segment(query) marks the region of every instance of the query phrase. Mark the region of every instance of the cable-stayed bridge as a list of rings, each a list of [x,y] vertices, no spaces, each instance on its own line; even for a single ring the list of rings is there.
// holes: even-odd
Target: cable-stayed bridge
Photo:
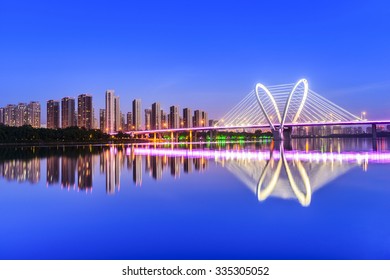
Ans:
[[[268,87],[260,83],[256,84],[255,88],[221,118],[214,126],[182,128],[176,128],[130,132],[135,134],[177,132],[187,131],[191,133],[193,131],[202,131],[233,130],[251,128],[268,128],[273,132],[274,139],[279,140],[290,137],[292,127],[307,126],[365,125],[372,125],[373,137],[376,138],[376,125],[383,124],[390,124],[390,120],[364,120],[334,103],[310,89],[307,79],[301,79],[296,83],[277,85]]]

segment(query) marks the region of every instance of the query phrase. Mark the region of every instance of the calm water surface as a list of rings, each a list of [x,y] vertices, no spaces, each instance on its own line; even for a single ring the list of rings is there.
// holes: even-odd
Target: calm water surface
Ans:
[[[0,259],[390,259],[390,139],[378,140],[374,146],[370,139],[317,139],[295,141],[282,147],[269,142],[259,143],[165,146],[133,146],[127,145],[111,146],[45,147],[0,148]]]

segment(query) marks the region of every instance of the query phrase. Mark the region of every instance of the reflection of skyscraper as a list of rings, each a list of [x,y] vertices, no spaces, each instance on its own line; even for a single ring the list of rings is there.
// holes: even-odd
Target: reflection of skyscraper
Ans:
[[[111,194],[115,193],[115,162],[113,153],[111,151],[112,147],[111,149],[106,151],[105,154],[105,161],[106,169],[105,167],[106,173],[106,193]]]
[[[110,149],[105,151],[104,154],[105,167],[106,177],[106,192],[109,194],[114,194],[116,188],[120,189],[120,184],[121,168],[125,161],[125,159],[123,155],[123,150],[112,147]]]
[[[30,183],[38,183],[40,179],[40,159],[38,158],[34,158],[30,160],[29,160],[27,164],[27,178]]]
[[[180,176],[180,158],[176,157],[171,157],[170,160],[170,169],[171,175],[175,177]]]
[[[47,172],[46,181],[48,185],[51,185],[59,182],[59,174],[60,164],[59,157],[55,156],[51,156],[47,158]]]
[[[64,187],[68,187],[75,186],[75,177],[77,162],[77,158],[63,156],[61,159],[61,185]]]
[[[104,174],[105,172],[105,167],[106,169],[105,162],[105,154],[103,151],[102,154],[101,152],[99,156],[100,158],[100,174]]]
[[[78,176],[78,188],[81,189],[87,189],[92,188],[93,183],[92,180],[92,172],[93,168],[92,163],[92,154],[87,154],[83,155],[80,155],[77,162]]]
[[[133,162],[133,180],[136,185],[141,185],[142,183],[142,156],[140,155],[136,155]]]
[[[120,186],[120,183],[121,167],[122,151],[118,151],[114,156],[115,160],[114,170],[115,172],[115,187],[118,187],[119,190]]]
[[[195,170],[197,170],[201,171],[207,169],[208,164],[208,160],[204,158],[195,158],[194,161],[195,166]]]
[[[162,178],[162,163],[161,159],[163,159],[159,156],[151,156],[151,160],[152,176],[154,179],[158,180]]]
[[[192,158],[185,157],[184,160],[184,172],[187,173],[191,173],[193,168],[193,162]]]
[[[40,176],[40,161],[37,157],[32,159],[24,160],[13,160],[5,162],[0,163],[0,175],[9,180],[16,180],[19,182],[23,182],[28,180],[31,183],[35,183],[39,182]]]

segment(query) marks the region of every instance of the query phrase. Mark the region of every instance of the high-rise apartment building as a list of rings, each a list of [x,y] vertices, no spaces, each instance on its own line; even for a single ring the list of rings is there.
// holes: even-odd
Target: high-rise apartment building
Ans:
[[[114,96],[114,132],[117,132],[122,130],[121,120],[120,105],[120,101],[119,96]]]
[[[150,130],[151,128],[151,111],[152,113],[151,109],[145,109],[145,130]]]
[[[184,108],[183,111],[183,127],[188,128],[189,128],[193,127],[192,116],[192,112],[190,108]]]
[[[141,100],[139,99],[134,99],[132,103],[133,122],[134,130],[141,130],[142,121],[141,116]]]
[[[92,96],[88,94],[82,94],[78,96],[78,120],[77,122],[79,127],[87,129],[92,129],[93,127],[93,119],[94,119],[93,115]]]
[[[207,112],[205,112],[201,110],[195,110],[194,114],[193,123],[194,127],[204,127],[208,125],[208,116]]]
[[[16,105],[12,104],[8,104],[4,109],[4,124],[10,126],[15,126],[15,113]]]
[[[106,111],[105,109],[101,109],[99,110],[99,114],[100,130],[103,132],[105,132],[105,127],[106,127],[105,123]]]
[[[0,108],[0,124],[4,124],[4,108]]]
[[[152,104],[151,117],[151,128],[152,130],[156,130],[161,129],[161,114],[160,103],[158,102],[156,102]]]
[[[171,106],[170,109],[170,128],[180,128],[179,110],[178,106]]]
[[[105,131],[103,132],[109,133],[113,133],[115,130],[115,116],[114,112],[115,108],[114,99],[114,90],[107,90],[105,96],[105,115],[106,113],[105,120]]]
[[[208,113],[204,111],[202,111],[202,122],[201,122],[203,127],[209,126],[208,125],[209,122],[208,117]]]
[[[27,106],[27,120],[28,118],[27,124],[32,126],[34,128],[40,128],[41,126],[41,107],[39,102],[35,101],[31,101]]]
[[[75,126],[77,125],[76,122],[75,102],[75,98],[65,97],[61,99],[61,127],[64,128]]]
[[[40,128],[40,104],[37,102],[31,102],[28,104],[24,103],[20,103],[17,105],[12,104],[8,104],[5,108],[0,108],[0,123],[10,126],[17,126],[30,125],[36,128]]]
[[[161,128],[164,129],[168,128],[168,117],[166,113],[162,110],[161,111]]]
[[[127,112],[127,131],[132,131],[133,129],[133,123],[132,112]]]
[[[25,103],[20,103],[16,106],[15,111],[15,126],[20,126],[27,125],[28,118],[27,111],[27,104]]]
[[[47,128],[50,129],[58,129],[60,126],[60,108],[59,101],[52,100],[48,100],[47,103]]]

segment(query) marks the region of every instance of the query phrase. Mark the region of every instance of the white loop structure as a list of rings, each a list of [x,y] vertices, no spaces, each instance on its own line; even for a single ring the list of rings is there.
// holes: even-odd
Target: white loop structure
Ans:
[[[308,93],[308,83],[306,79],[302,79],[297,82],[289,95],[289,96],[286,102],[284,109],[283,117],[281,123],[281,131],[283,131],[284,124],[286,119],[287,113],[290,106],[291,101],[292,97],[300,84],[303,84],[304,88],[304,91],[302,100],[298,109],[292,121],[294,124],[299,117],[299,116],[304,106]]]
[[[280,112],[278,108],[277,104],[273,96],[266,86],[260,83],[256,84],[255,89],[256,98],[263,113],[272,130],[276,130],[275,126],[272,122],[268,113],[265,108],[263,103],[259,95],[259,89],[263,90],[266,94],[270,100],[274,108],[277,115],[278,120],[280,124],[280,129],[279,127],[280,132],[283,132],[284,125],[292,97],[296,92],[299,86],[303,83],[304,88],[303,97],[299,107],[293,119],[293,124],[298,119],[301,112],[304,106],[307,97],[308,91],[308,83],[306,79],[300,79],[295,85],[289,95],[284,108],[283,117],[281,118]]]
[[[259,83],[255,85],[255,92],[257,100],[262,111],[271,128],[271,129],[275,130],[275,128],[272,122],[271,121],[269,116],[260,98],[259,93],[259,89],[262,89],[267,95],[271,101],[276,112],[279,122],[281,121],[281,116],[274,98],[273,97],[271,93],[263,84]]]

